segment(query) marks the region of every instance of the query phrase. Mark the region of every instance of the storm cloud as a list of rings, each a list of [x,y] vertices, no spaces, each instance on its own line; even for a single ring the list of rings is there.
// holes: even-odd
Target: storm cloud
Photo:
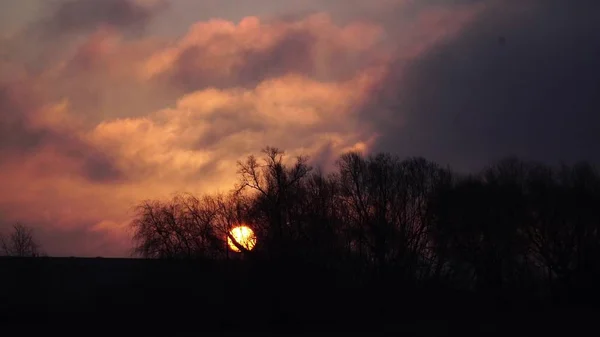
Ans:
[[[122,29],[140,29],[147,25],[154,16],[161,10],[165,9],[167,2],[162,1],[118,0],[104,0],[100,1],[92,0],[64,0],[53,6],[47,19],[43,21],[40,27],[49,35],[54,36],[62,34],[90,32],[102,25],[107,25],[116,27]]]
[[[379,150],[394,151],[406,155],[419,155],[468,170],[478,169],[494,160],[510,155],[548,162],[588,160],[600,163],[600,95],[600,22],[597,17],[600,7],[600,3],[593,1],[528,0],[516,2],[493,2],[472,22],[462,28],[461,33],[436,45],[421,57],[410,61],[398,60],[391,66],[387,77],[381,84],[382,90],[375,94],[364,108],[365,120],[375,120],[381,135],[375,147]]]

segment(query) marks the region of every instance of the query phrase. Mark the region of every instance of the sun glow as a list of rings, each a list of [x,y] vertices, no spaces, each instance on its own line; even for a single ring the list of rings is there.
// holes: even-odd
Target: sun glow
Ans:
[[[232,251],[236,252],[240,252],[240,249],[233,243],[232,237],[239,245],[248,250],[252,250],[256,244],[256,237],[252,229],[247,226],[238,226],[231,229],[230,234],[227,241],[229,246]]]

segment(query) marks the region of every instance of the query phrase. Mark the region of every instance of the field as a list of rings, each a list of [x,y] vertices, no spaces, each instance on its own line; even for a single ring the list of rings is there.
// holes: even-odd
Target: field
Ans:
[[[595,310],[544,305],[538,302],[507,303],[507,301],[484,299],[477,295],[437,289],[404,289],[400,284],[395,287],[356,285],[335,275],[296,266],[280,266],[276,269],[265,265],[250,265],[241,261],[220,263],[126,259],[47,258],[31,259],[1,258],[0,263],[1,309],[4,327],[29,321],[30,329],[88,331],[92,334],[106,329],[135,334],[169,336],[225,333],[232,335],[315,336],[336,333],[359,335],[451,336],[458,335],[538,335],[543,332],[555,333],[561,330],[572,333],[594,323]]]

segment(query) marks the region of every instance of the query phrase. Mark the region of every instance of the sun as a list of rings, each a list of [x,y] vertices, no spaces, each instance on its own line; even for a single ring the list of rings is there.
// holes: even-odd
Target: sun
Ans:
[[[256,244],[256,237],[252,229],[247,226],[242,225],[237,227],[232,228],[230,232],[231,236],[228,236],[228,244],[231,250],[235,252],[240,252],[240,250],[233,242],[231,237],[233,237],[238,244],[248,250],[252,250]]]

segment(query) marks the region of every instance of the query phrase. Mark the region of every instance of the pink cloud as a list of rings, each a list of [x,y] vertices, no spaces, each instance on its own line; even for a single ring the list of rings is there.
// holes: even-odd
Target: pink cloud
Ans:
[[[389,70],[390,61],[415,59],[438,41],[456,34],[476,13],[473,6],[450,10],[435,8],[421,12],[403,26],[406,30],[392,31],[380,22],[365,20],[337,23],[328,13],[315,14],[290,20],[268,20],[250,16],[238,22],[216,19],[196,23],[179,39],[148,36],[133,37],[127,34],[127,23],[115,24],[101,18],[88,34],[72,41],[55,62],[49,59],[42,71],[29,71],[12,61],[14,71],[0,73],[1,130],[14,131],[0,163],[0,208],[3,225],[20,219],[39,228],[48,253],[66,255],[123,255],[128,253],[129,234],[125,230],[133,205],[142,200],[168,197],[175,192],[209,193],[228,190],[235,181],[235,162],[269,144],[286,149],[290,155],[304,154],[313,155],[313,163],[328,168],[338,155],[349,150],[369,151],[378,134],[357,110],[365,106]],[[400,2],[393,1],[386,6],[397,6]]]
[[[335,80],[341,77],[350,76],[378,55],[373,49],[380,39],[382,32],[381,27],[375,24],[354,23],[341,27],[334,24],[327,14],[316,14],[300,20],[287,22],[261,22],[257,17],[246,17],[237,24],[223,20],[214,20],[195,24],[174,46],[158,52],[147,60],[144,74],[150,78],[156,78],[184,86],[186,90],[202,89],[209,86],[224,87],[239,85],[255,85],[263,80],[292,73],[298,73],[322,80]]]

